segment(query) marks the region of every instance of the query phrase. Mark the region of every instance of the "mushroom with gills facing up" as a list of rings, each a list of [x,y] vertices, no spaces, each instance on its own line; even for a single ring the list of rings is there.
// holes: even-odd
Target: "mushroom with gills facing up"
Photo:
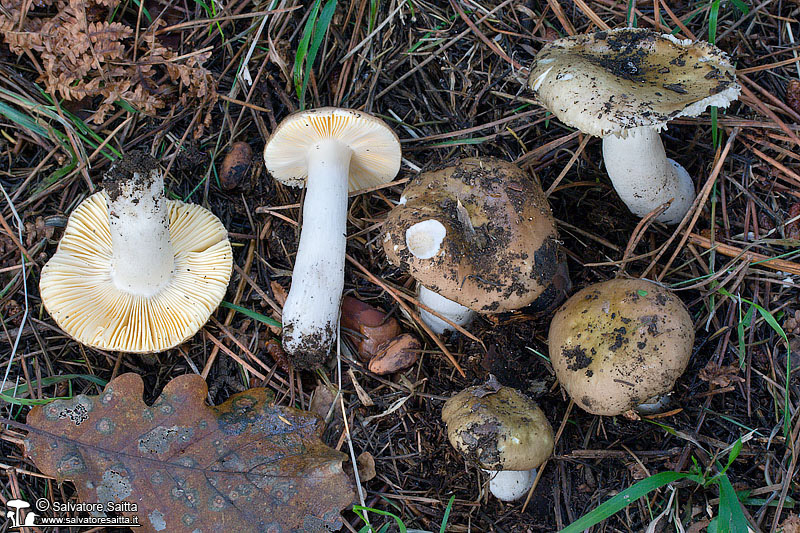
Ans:
[[[492,158],[466,158],[440,169],[424,172],[407,185],[398,205],[391,211],[384,225],[384,250],[391,263],[404,266],[418,282],[420,302],[458,325],[466,325],[478,313],[492,314],[515,310],[553,297],[550,285],[560,266],[556,229],[549,205],[538,182],[514,164]],[[436,334],[452,329],[451,325],[421,308],[420,317]]]
[[[267,141],[264,151],[265,164],[273,178],[287,185],[306,187],[303,209],[303,224],[293,271],[291,287],[282,311],[282,344],[295,366],[302,368],[312,368],[324,362],[333,344],[344,284],[344,272],[348,192],[379,185],[391,181],[400,169],[401,151],[398,138],[384,122],[366,113],[350,109],[320,108],[293,114],[284,119]]]
[[[616,191],[633,214],[642,217],[670,200],[670,207],[656,218],[667,224],[677,224],[685,215],[695,199],[694,182],[682,166],[667,157],[659,133],[672,118],[698,116],[709,106],[725,107],[738,98],[741,89],[736,81],[735,70],[726,54],[709,43],[684,40],[645,29],[623,28],[557,39],[545,45],[537,55],[530,71],[529,86],[540,102],[564,123],[585,133],[603,138],[603,155],[607,171]]]
[[[500,385],[492,375],[486,384],[467,388],[447,400],[442,408],[442,418],[446,425],[449,440],[453,447],[468,459],[477,463],[490,477],[489,487],[492,494],[502,501],[514,501],[525,495],[532,486],[536,476],[536,470],[552,453],[554,446],[553,428],[538,405],[515,389]]]
[[[695,337],[693,322],[685,305],[674,293],[650,281],[635,279],[614,279],[586,287],[569,298],[554,316],[549,329],[548,341],[550,358],[558,380],[577,405],[593,414],[613,416],[635,409],[645,414],[664,405],[663,395],[667,394],[688,365]]]
[[[81,202],[71,215],[57,250],[41,271],[40,292],[45,307],[60,327],[69,335],[85,345],[106,350],[140,353],[160,352],[178,345],[196,333],[205,323],[224,297],[232,269],[232,252],[226,229],[215,215],[201,206],[165,199],[164,181],[155,159],[141,152],[132,152],[114,163],[104,179],[104,191],[96,193]]]

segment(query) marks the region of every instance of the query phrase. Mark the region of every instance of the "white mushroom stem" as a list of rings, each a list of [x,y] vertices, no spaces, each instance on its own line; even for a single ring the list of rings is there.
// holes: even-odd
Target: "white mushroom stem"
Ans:
[[[111,277],[117,287],[126,292],[145,297],[154,296],[171,279],[174,272],[174,253],[170,241],[167,202],[163,193],[163,177],[157,168],[145,175],[135,172],[130,180],[118,183],[116,189],[110,193],[109,212],[109,219],[112,244],[112,266]]]
[[[525,496],[533,485],[537,472],[536,468],[531,470],[523,471],[504,470],[500,471],[483,470],[490,476],[489,489],[494,496],[500,500],[509,502],[517,500]]]
[[[635,407],[634,410],[641,415],[649,415],[661,413],[665,411],[670,402],[670,393],[665,394],[652,397]]]
[[[335,140],[322,140],[312,147],[308,155],[308,174],[303,210],[303,223],[292,278],[292,284],[282,312],[283,334],[283,347],[289,354],[327,352],[334,341],[344,281],[344,273],[349,166],[352,152],[347,146]]]
[[[419,289],[419,299],[420,303],[460,326],[466,326],[472,321],[476,313],[470,309],[434,292],[420,284]],[[422,320],[427,325],[437,334],[441,334],[448,330],[454,329],[451,325],[432,313],[420,308],[419,313]]]
[[[446,236],[446,229],[442,223],[434,219],[428,219],[410,226],[405,233],[406,246],[411,254],[420,259],[430,259],[439,254],[442,243]],[[433,311],[459,325],[464,326],[470,323],[475,315],[474,311],[432,291],[423,285],[419,283],[419,302]],[[437,334],[441,334],[454,328],[439,317],[421,307],[419,311],[421,320]],[[405,204],[405,198],[401,197],[401,204]]]
[[[633,214],[642,217],[662,204],[672,200],[670,207],[656,219],[667,224],[677,224],[689,210],[695,197],[694,184],[685,169],[673,160],[667,158],[659,133],[651,127],[640,127],[627,130],[627,136],[623,138],[612,134],[603,137],[603,156],[607,171],[617,193]]]

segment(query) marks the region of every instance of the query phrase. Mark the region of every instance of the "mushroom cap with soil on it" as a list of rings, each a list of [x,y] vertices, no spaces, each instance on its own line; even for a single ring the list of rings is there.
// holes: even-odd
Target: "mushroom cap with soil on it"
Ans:
[[[552,427],[539,406],[514,388],[502,386],[491,377],[486,384],[470,387],[456,394],[445,402],[442,412],[442,418],[447,427],[448,439],[453,446],[468,459],[475,462],[490,475],[490,490],[499,500],[514,501],[525,495],[532,485],[536,475],[536,470],[552,453],[554,446],[554,436]]]
[[[181,344],[201,328],[224,297],[232,269],[232,251],[225,227],[214,214],[200,206],[167,199],[163,195],[164,181],[156,161],[148,155],[134,152],[117,161],[105,176],[105,190],[86,198],[72,213],[56,252],[43,268],[39,287],[44,306],[57,323],[67,334],[85,345],[105,350],[138,353],[160,352]]]
[[[265,165],[273,178],[286,185],[306,187],[302,218],[303,222],[292,278],[292,284],[282,311],[283,332],[282,337],[283,346],[295,365],[302,368],[311,368],[325,361],[335,338],[337,321],[344,283],[344,270],[348,192],[375,186],[391,181],[400,169],[401,151],[398,138],[384,122],[366,113],[350,109],[320,108],[293,114],[284,119],[268,140],[264,150]]]
[[[693,322],[685,305],[674,293],[652,282],[638,279],[614,279],[589,286],[574,294],[556,313],[550,325],[548,340],[551,362],[559,381],[576,404],[590,413],[610,416],[624,413],[669,392],[688,365],[695,337]]]
[[[695,198],[694,184],[684,168],[667,157],[659,133],[672,118],[698,116],[709,106],[725,107],[738,98],[741,88],[736,82],[735,70],[726,54],[709,43],[684,40],[645,29],[623,28],[558,39],[547,44],[538,53],[530,71],[529,86],[540,102],[564,123],[585,133],[603,138],[603,153],[607,172],[619,196],[635,215],[642,217],[672,199],[671,206],[656,219],[671,225],[679,222],[690,208]]]
[[[475,312],[489,314],[511,311],[530,305],[548,289],[557,270],[559,261],[556,227],[549,205],[538,182],[516,165],[495,158],[470,158],[459,160],[443,168],[422,173],[407,185],[398,205],[391,211],[384,225],[384,250],[391,263],[404,266],[419,283],[421,303],[461,325],[467,324]],[[430,313],[421,310],[422,319],[438,334],[452,326]]]

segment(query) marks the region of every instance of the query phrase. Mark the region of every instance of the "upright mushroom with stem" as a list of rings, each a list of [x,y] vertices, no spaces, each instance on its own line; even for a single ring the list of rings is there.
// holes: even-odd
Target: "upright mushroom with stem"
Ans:
[[[196,333],[205,323],[224,297],[232,269],[232,252],[225,228],[214,214],[200,206],[164,198],[164,179],[155,159],[143,153],[133,152],[116,161],[105,177],[104,190],[85,199],[71,215],[57,251],[43,268],[40,283],[40,293],[46,309],[65,332],[84,344],[101,349],[140,353],[157,352],[176,346]]]
[[[672,118],[697,116],[710,106],[726,107],[737,98],[741,89],[736,82],[735,70],[726,54],[709,43],[684,40],[645,29],[623,28],[558,39],[547,44],[538,53],[530,71],[529,86],[541,103],[566,124],[588,134],[603,137],[603,154],[607,171],[616,191],[633,214],[642,217],[668,201],[672,204],[656,219],[667,224],[676,224],[684,217],[694,201],[695,195],[693,180],[682,166],[667,157],[659,133]]]
[[[294,114],[284,119],[268,140],[264,150],[265,165],[273,178],[287,185],[306,187],[303,209],[303,223],[292,278],[292,284],[282,311],[282,345],[295,365],[302,368],[311,368],[324,362],[335,338],[337,321],[343,290],[348,192],[378,185],[391,181],[400,169],[401,149],[396,135],[384,122],[366,113],[349,109],[321,108]]]
[[[554,446],[554,436],[552,427],[541,409],[536,403],[515,389],[500,385],[492,375],[486,384],[467,388],[447,400],[442,410],[442,418],[447,427],[448,438],[451,444],[468,459],[474,461],[490,476],[489,487],[492,494],[502,501],[514,501],[525,495],[532,486],[536,476],[536,470],[552,453]]]
[[[478,313],[492,314],[518,309],[551,297],[549,290],[559,267],[557,235],[549,205],[537,181],[514,164],[493,158],[463,158],[442,168],[423,173],[406,187],[398,205],[391,211],[384,226],[384,250],[391,263],[404,266],[419,283],[419,302],[458,325],[465,325]],[[453,326],[421,308],[420,317],[438,334]]]

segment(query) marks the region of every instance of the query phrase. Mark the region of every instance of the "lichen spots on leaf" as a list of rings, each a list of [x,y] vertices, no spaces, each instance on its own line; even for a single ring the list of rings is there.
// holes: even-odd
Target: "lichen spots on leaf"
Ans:
[[[339,511],[352,503],[354,496],[349,480],[340,467],[345,455],[325,446],[319,439],[322,428],[317,416],[303,411],[270,405],[273,393],[259,387],[234,395],[216,408],[205,404],[208,392],[204,379],[191,373],[171,380],[153,406],[149,408],[142,401],[143,383],[137,375],[125,374],[115,379],[99,397],[79,397],[94,403],[79,428],[67,417],[58,417],[64,406],[48,411],[50,405],[33,408],[28,416],[29,429],[27,452],[42,473],[75,483],[80,501],[135,501],[150,514],[140,516],[143,532],[166,531],[177,533],[191,533],[200,524],[225,524],[225,530],[245,533],[275,529],[279,531],[303,531],[309,520],[331,529],[341,528]],[[113,389],[113,402],[96,401]]]

